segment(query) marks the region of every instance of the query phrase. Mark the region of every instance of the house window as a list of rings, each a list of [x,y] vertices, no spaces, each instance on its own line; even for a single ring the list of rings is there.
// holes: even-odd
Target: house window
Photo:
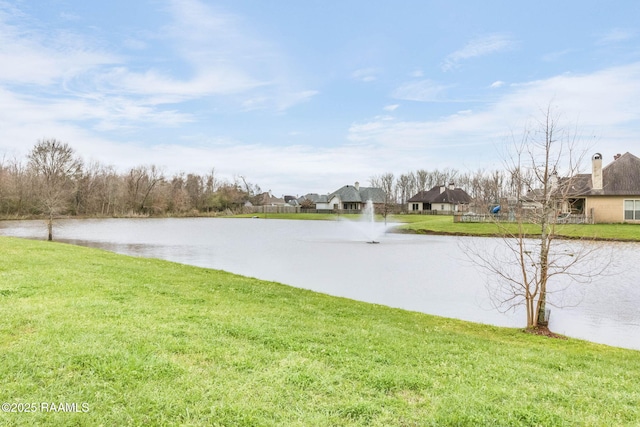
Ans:
[[[413,203],[412,208],[413,211],[415,211],[419,210],[419,204],[417,203]]]
[[[640,200],[624,200],[624,220],[640,220]]]

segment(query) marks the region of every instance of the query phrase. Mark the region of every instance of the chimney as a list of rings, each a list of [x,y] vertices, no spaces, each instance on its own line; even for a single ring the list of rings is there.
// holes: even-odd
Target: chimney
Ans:
[[[441,194],[445,191],[446,187],[445,185],[441,185],[440,188],[440,194]]]
[[[603,190],[602,160],[602,155],[599,153],[595,153],[592,158],[592,190]]]
[[[450,190],[454,190],[455,188],[455,186],[453,182],[450,182],[449,184],[449,188]]]
[[[359,190],[359,182],[356,181],[354,187],[355,185],[355,188],[358,192]]]

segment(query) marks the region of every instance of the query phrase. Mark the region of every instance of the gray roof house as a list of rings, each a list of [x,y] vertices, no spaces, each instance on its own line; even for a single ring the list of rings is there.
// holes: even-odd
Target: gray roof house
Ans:
[[[603,168],[602,163],[603,159],[601,153],[595,153],[592,157],[592,170],[590,174],[579,174],[573,177],[563,179],[560,183],[569,186],[564,189],[569,196],[567,206],[563,207],[563,211],[585,215],[595,223],[610,223],[623,222],[640,223],[640,158],[628,152],[615,155],[613,161]]]
[[[320,203],[326,204],[328,201],[328,196],[326,195],[320,195],[316,193],[309,193],[297,199],[299,205],[300,204],[301,205],[305,200],[309,200],[315,204]]]
[[[447,186],[443,185],[434,187],[427,191],[421,191],[412,197],[407,201],[408,205],[407,207],[409,212],[437,211],[440,212],[456,212],[465,210],[472,198],[461,188],[456,188],[452,182]]]
[[[274,196],[269,192],[263,192],[255,197],[255,206],[282,206],[286,204],[285,200],[282,198],[278,198]]]
[[[381,188],[371,187],[361,187],[357,181],[354,185],[346,185],[328,195],[326,203],[316,203],[317,209],[346,210],[361,210],[366,204],[370,199],[375,206],[386,203],[386,194]]]

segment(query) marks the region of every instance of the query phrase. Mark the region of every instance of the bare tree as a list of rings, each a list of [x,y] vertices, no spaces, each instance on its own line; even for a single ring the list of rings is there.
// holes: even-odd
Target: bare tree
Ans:
[[[103,215],[112,215],[117,212],[122,213],[124,205],[123,197],[119,197],[119,190],[123,187],[122,180],[113,166],[101,166],[98,175],[99,182],[97,194],[97,201],[96,210],[92,213]]]
[[[406,204],[408,199],[412,197],[415,192],[416,185],[415,184],[416,181],[414,172],[407,174],[401,174],[397,180],[396,186],[397,192],[400,198],[400,202],[403,209],[406,208]]]
[[[388,214],[393,211],[393,208],[397,202],[397,198],[395,194],[395,181],[394,174],[390,172],[381,175],[370,177],[369,182],[372,187],[380,188],[383,190],[385,197],[383,207],[381,213],[386,222]]]
[[[5,161],[3,168],[4,179],[2,184],[4,188],[3,192],[2,209],[2,213],[7,216],[12,215],[20,216],[35,210],[36,204],[32,189],[36,187],[33,184],[33,173],[18,159],[15,157]]]
[[[214,209],[214,196],[220,187],[220,183],[215,173],[215,168],[212,168],[210,172],[205,176],[205,185],[203,197],[204,197],[204,203],[203,208],[209,213],[213,207]]]
[[[47,224],[49,241],[53,240],[53,222],[54,216],[64,209],[68,202],[73,190],[73,183],[72,178],[81,172],[82,162],[76,157],[72,148],[67,144],[54,139],[46,139],[38,142],[28,155],[29,167],[33,170],[40,182],[39,200],[48,218]]]
[[[0,216],[4,210],[5,211],[7,206],[8,192],[8,179],[9,175],[8,168],[5,161],[5,155],[0,160]]]
[[[422,191],[426,191],[430,189],[429,184],[428,171],[427,171],[423,169],[419,169],[421,170],[417,170],[415,174],[416,178],[416,183],[417,189],[416,187],[417,192]]]
[[[146,213],[153,210],[153,206],[149,206],[150,199],[152,199],[153,192],[157,185],[165,180],[162,170],[154,165],[149,166],[140,166],[130,169],[126,178],[126,183],[128,202],[129,207],[133,212]]]
[[[578,282],[586,283],[605,272],[609,258],[599,253],[602,247],[591,241],[584,240],[572,242],[558,239],[558,231],[562,225],[558,220],[558,209],[566,203],[566,191],[562,190],[571,186],[571,181],[579,174],[578,166],[586,151],[579,152],[577,145],[578,139],[575,132],[561,128],[552,108],[548,107],[535,127],[526,129],[521,138],[513,141],[514,152],[506,158],[505,164],[516,203],[511,207],[510,222],[496,222],[502,244],[490,250],[481,248],[468,241],[464,249],[472,261],[489,273],[488,288],[496,307],[505,311],[520,305],[525,305],[528,329],[548,325],[548,293],[564,291],[568,285]],[[535,202],[535,208],[527,209],[520,203],[526,190]],[[567,175],[563,180],[557,177],[561,172]]]
[[[463,181],[467,189],[474,201],[474,203],[479,212],[487,212],[487,208],[496,204],[500,204],[502,200],[513,195],[509,193],[507,185],[505,183],[505,173],[502,171],[495,171],[487,172],[483,170],[479,170],[470,176],[464,176]]]
[[[185,189],[189,196],[190,202],[192,207],[198,210],[202,210],[204,206],[204,188],[205,186],[203,177],[199,175],[195,174],[188,174],[186,180],[185,185]]]
[[[81,172],[76,178],[75,192],[73,198],[73,213],[77,215],[83,215],[95,213],[98,209],[98,194],[100,183],[100,175],[102,167],[99,163],[94,161],[84,165]]]
[[[186,189],[186,180],[183,172],[174,175],[169,184],[168,206],[168,210],[177,213],[181,213],[186,212],[191,209],[191,204],[189,195]]]

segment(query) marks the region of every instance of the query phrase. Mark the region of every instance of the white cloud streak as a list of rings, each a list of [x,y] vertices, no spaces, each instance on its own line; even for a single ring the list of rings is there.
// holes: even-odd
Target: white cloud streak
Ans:
[[[364,69],[359,69],[352,72],[351,77],[356,80],[363,82],[371,82],[376,80],[378,71],[374,68],[362,68]]]
[[[614,28],[604,35],[598,40],[598,44],[606,45],[611,44],[622,42],[635,38],[637,34],[637,31],[633,29]]]
[[[452,53],[446,57],[441,67],[444,72],[449,71],[458,67],[462,61],[491,54],[511,49],[515,46],[515,43],[509,36],[500,34],[495,34],[477,38],[471,41],[461,49]]]
[[[442,101],[444,93],[450,86],[440,84],[431,80],[426,80],[414,81],[405,83],[394,90],[391,95],[393,98],[405,100],[425,102]]]

